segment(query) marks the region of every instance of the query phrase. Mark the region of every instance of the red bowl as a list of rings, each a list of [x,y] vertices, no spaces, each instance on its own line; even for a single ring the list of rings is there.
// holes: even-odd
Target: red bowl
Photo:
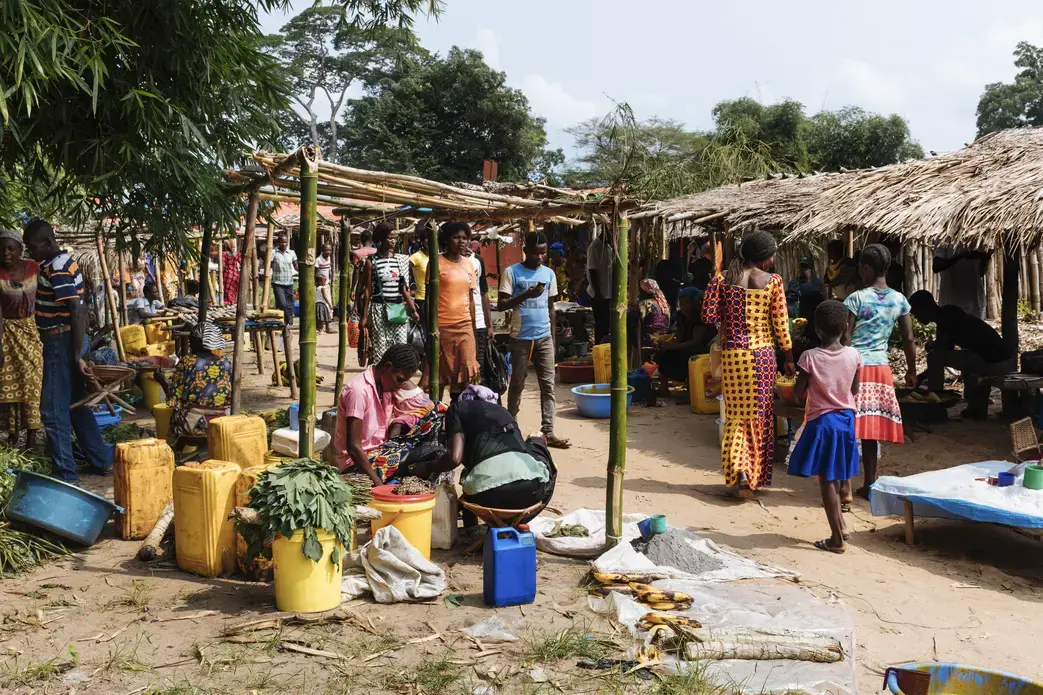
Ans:
[[[595,382],[595,374],[593,364],[589,362],[568,361],[557,363],[558,383],[577,383],[586,384]]]

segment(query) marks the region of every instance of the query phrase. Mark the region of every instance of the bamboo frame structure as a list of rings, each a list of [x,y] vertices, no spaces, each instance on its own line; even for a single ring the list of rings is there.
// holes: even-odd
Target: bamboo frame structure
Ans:
[[[338,300],[340,307],[340,313],[338,321],[338,352],[337,369],[334,394],[334,406],[339,406],[339,396],[344,386],[348,357],[348,305],[350,301],[350,277],[351,273],[350,252],[350,228],[343,216],[340,221],[340,237],[339,241],[340,249]]]
[[[267,236],[265,266],[265,276],[263,292],[263,296],[261,302],[261,306],[264,310],[268,308],[271,294],[271,277],[272,259],[274,247],[274,222],[269,219],[267,227]]]
[[[241,406],[242,370],[247,297],[249,274],[241,271],[239,278],[239,285],[236,305],[235,326],[233,333],[233,351],[231,397],[231,414],[239,414]],[[259,200],[258,193],[251,193],[247,209],[245,236],[245,248],[249,249],[253,243]]]
[[[314,446],[316,391],[316,318],[315,295],[316,225],[317,218],[316,199],[319,154],[317,148],[310,146],[301,149],[298,154],[301,176],[299,255],[299,290],[300,312],[299,339],[300,364],[299,433],[299,444],[298,455],[302,458],[313,458]],[[295,371],[287,353],[287,360],[291,386],[294,382]]]
[[[606,547],[615,547],[623,538],[623,487],[626,464],[626,435],[627,419],[626,404],[628,392],[627,371],[627,293],[629,250],[628,236],[630,223],[625,215],[621,218],[614,215],[612,220],[616,226],[612,284],[611,313],[611,358],[612,362],[609,449],[606,496]]]

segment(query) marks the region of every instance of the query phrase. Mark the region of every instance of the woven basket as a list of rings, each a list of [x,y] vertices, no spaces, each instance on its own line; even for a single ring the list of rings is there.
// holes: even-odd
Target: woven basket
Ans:
[[[92,372],[94,376],[100,383],[105,385],[135,377],[137,373],[136,369],[121,366],[99,365],[92,366]]]

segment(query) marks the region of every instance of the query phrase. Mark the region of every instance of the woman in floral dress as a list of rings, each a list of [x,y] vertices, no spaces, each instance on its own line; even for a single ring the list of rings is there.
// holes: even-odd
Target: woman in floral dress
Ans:
[[[166,392],[171,409],[171,433],[174,438],[185,437],[206,437],[208,421],[229,414],[231,403],[231,365],[224,353],[225,341],[220,329],[212,323],[208,322],[195,327],[190,336],[191,355],[187,356],[174,370],[170,379],[159,369],[154,375]]]

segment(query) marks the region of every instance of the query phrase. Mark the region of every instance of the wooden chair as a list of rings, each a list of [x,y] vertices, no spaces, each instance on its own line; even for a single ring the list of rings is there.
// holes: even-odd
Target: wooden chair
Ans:
[[[1011,450],[1016,462],[1020,463],[1026,460],[1036,460],[1043,459],[1043,452],[1040,447],[1039,438],[1031,417],[1026,417],[1010,424]]]

